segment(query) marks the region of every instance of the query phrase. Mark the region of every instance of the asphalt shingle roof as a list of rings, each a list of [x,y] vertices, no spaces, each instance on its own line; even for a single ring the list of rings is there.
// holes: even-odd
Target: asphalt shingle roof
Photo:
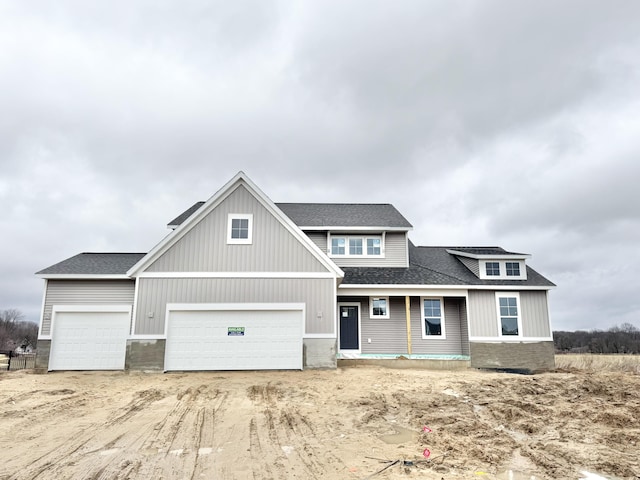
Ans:
[[[174,219],[168,223],[168,226],[176,226],[180,225],[188,218],[200,208],[206,202],[202,201],[198,201],[188,209],[182,213]]]
[[[410,266],[406,268],[341,267],[345,274],[343,284],[351,284],[374,285],[378,284],[401,285],[405,284],[414,285],[482,285],[505,286],[509,285],[549,287],[555,285],[532,268],[527,265],[527,280],[484,280],[480,279],[458,260],[457,256],[448,253],[447,249],[458,250],[460,248],[448,247],[416,247],[410,243],[409,248]],[[484,247],[465,247],[482,249]]]
[[[129,269],[143,257],[146,253],[93,253],[85,252],[74,256],[55,264],[36,273],[41,275],[52,274],[101,275],[125,274]]]
[[[526,254],[514,252],[509,252],[500,247],[448,247],[449,250],[453,250],[474,255],[490,255],[494,256],[507,255],[526,255]]]
[[[347,226],[358,227],[385,227],[409,229],[413,227],[392,204],[377,204],[317,203],[277,203],[276,205],[297,225],[303,227],[343,227]]]

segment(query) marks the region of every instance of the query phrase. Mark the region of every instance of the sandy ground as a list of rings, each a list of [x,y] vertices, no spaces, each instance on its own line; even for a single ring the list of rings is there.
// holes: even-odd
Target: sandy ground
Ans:
[[[366,479],[478,479],[583,478],[581,471],[596,472],[609,478],[640,478],[640,374],[560,372],[530,376],[472,371],[448,372],[361,367],[324,371],[282,372],[224,372],[165,374],[72,372],[38,375],[25,371],[0,374],[0,479]]]

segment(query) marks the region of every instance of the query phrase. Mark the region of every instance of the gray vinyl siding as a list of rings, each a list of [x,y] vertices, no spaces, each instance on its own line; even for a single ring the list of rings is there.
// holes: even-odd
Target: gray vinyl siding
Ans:
[[[469,334],[468,317],[467,310],[466,299],[462,298],[460,300],[460,306],[459,310],[460,316],[461,345],[462,355],[470,355],[469,338]]]
[[[480,277],[479,265],[479,261],[477,259],[473,259],[465,257],[458,256],[457,258],[473,273],[478,277]]]
[[[293,235],[242,185],[234,191],[159,258],[145,270],[149,272],[303,272],[327,271],[326,267]],[[252,245],[227,245],[228,213],[253,214]]]
[[[51,322],[52,311],[53,305],[133,305],[134,300],[135,282],[131,280],[48,280],[44,304],[44,313],[41,332],[42,335],[49,335]]]
[[[469,290],[468,293],[469,306],[468,306],[470,329],[470,336],[479,337],[498,337],[497,313],[496,308],[495,292],[487,290]]]
[[[549,321],[547,299],[547,291],[526,291],[520,293],[520,297],[523,334],[526,337],[551,337],[550,323]]]
[[[334,256],[330,257],[338,266],[357,267],[408,267],[407,252],[407,244],[408,240],[406,232],[387,232],[385,238],[385,253],[384,258],[376,257],[344,257]],[[315,233],[311,238],[318,243],[315,243],[320,247],[324,246],[324,252],[327,252],[327,248],[326,231],[325,234],[324,244],[319,239]],[[366,234],[360,234],[356,232],[351,234],[345,233],[346,236],[366,236]]]
[[[551,335],[547,304],[547,291],[521,291],[519,292],[522,324],[522,338],[533,337],[550,337]],[[471,325],[470,334],[476,337],[498,337],[499,333],[498,328],[497,312],[495,291],[487,291],[469,290],[469,313]]]
[[[164,335],[166,303],[306,303],[306,334],[333,334],[335,318],[335,279],[256,279],[212,278],[202,279],[190,278],[170,279],[140,278],[136,314],[135,335]],[[151,312],[153,317],[148,317]]]
[[[338,302],[359,302],[361,307],[361,330],[360,334],[361,348],[361,353],[368,354],[396,354],[407,353],[407,339],[404,297],[389,297],[390,319],[370,318],[369,297],[339,297]],[[367,342],[370,337],[371,343]]]
[[[466,349],[468,353],[468,338],[462,329],[461,312],[465,307],[463,298],[444,298],[444,305],[445,339],[434,338],[422,339],[423,327],[422,303],[420,297],[411,297],[411,322],[412,354],[429,354],[456,355],[469,354],[464,352],[463,343],[467,344]]]
[[[305,232],[310,239],[314,242],[323,253],[327,253],[327,231],[322,232],[318,232],[314,231],[312,232],[308,231],[310,232]]]

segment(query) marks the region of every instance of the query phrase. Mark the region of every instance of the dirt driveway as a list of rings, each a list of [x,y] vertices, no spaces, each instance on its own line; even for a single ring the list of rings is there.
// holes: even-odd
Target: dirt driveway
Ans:
[[[0,382],[0,479],[364,479],[434,479],[559,478],[578,479],[584,470],[612,477],[640,478],[640,376],[621,373],[593,374],[564,372],[527,376],[472,371],[446,372],[359,367],[325,371],[281,372],[226,372],[167,374],[73,372],[38,375],[26,372],[2,373]]]

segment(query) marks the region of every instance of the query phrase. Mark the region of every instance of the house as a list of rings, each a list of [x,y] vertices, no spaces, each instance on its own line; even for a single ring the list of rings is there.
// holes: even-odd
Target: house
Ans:
[[[36,273],[45,280],[42,316],[38,335],[38,370],[74,370],[127,369],[168,371],[213,370],[333,368],[340,359],[431,359],[483,368],[540,370],[554,368],[553,345],[548,306],[548,291],[555,286],[527,264],[530,256],[496,247],[419,247],[408,240],[412,225],[391,205],[274,203],[241,171],[206,202],[199,202],[168,223],[172,231],[148,253],[82,253]]]

